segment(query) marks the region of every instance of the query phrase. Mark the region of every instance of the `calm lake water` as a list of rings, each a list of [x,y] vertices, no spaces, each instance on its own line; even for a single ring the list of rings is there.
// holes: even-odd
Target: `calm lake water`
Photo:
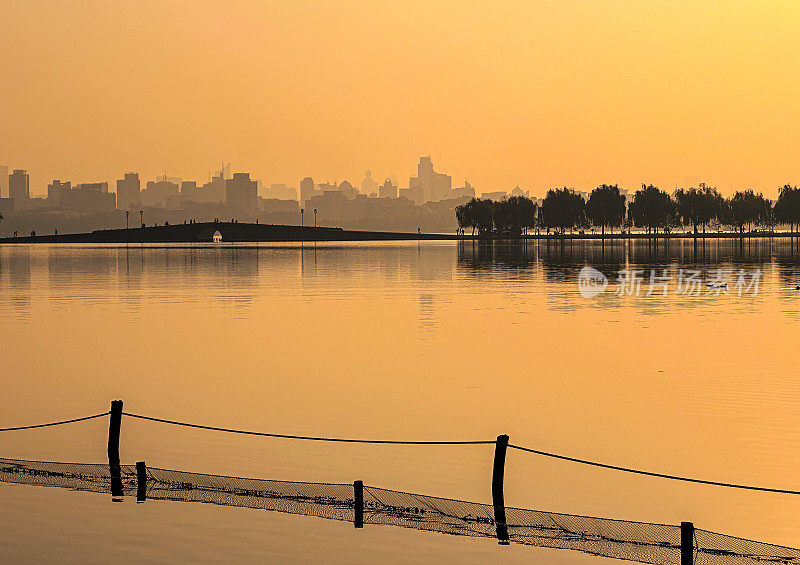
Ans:
[[[367,243],[241,246],[0,246],[0,359],[5,387],[0,428],[102,412],[118,397],[130,412],[217,426],[302,435],[425,440],[490,439],[506,432],[512,443],[613,464],[715,480],[800,490],[800,290],[799,243],[765,239],[670,242],[474,243]],[[163,502],[112,504],[106,496],[26,486],[0,485],[1,554],[13,561],[105,562],[114,556],[136,561],[371,562],[600,562],[604,560],[561,551],[496,546],[491,540],[468,540],[381,526],[354,532],[352,525],[243,509]],[[489,503],[492,446],[423,447],[326,444],[238,436],[186,429],[123,418],[122,462],[142,460],[155,467],[297,481],[352,482]],[[508,456],[505,491],[508,506],[654,522],[693,521],[697,527],[800,548],[800,499],[787,495],[737,491],[622,474],[548,459],[512,450]],[[0,456],[55,461],[105,462],[106,419],[48,429],[0,434]],[[578,272],[588,264],[610,278],[605,292],[587,299],[578,292]],[[677,292],[679,270],[699,270],[703,283],[699,297]],[[617,272],[642,270],[641,294],[618,295]],[[757,293],[736,291],[739,271],[761,274]],[[669,286],[646,297],[651,269],[670,278]],[[718,294],[704,284],[720,270],[731,280]]]

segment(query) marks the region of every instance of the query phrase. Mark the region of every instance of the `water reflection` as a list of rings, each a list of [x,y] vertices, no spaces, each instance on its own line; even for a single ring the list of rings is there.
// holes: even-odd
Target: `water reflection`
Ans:
[[[448,305],[447,291],[464,288],[464,277],[494,292],[528,292],[519,285],[532,284],[543,295],[550,310],[572,312],[579,308],[618,308],[628,303],[646,313],[659,314],[674,308],[695,308],[712,303],[716,297],[652,296],[632,303],[610,293],[586,302],[576,292],[577,272],[587,264],[604,273],[613,284],[624,270],[636,269],[645,274],[697,269],[706,274],[719,267],[730,272],[761,270],[766,293],[774,292],[789,314],[796,315],[800,278],[800,245],[794,240],[753,239],[561,241],[463,241],[458,243],[362,244],[318,244],[243,246],[158,246],[136,245],[97,247],[65,247],[7,246],[0,248],[0,279],[3,289],[0,305],[16,316],[26,316],[32,305],[32,284],[38,279],[46,282],[47,298],[57,303],[80,300],[95,304],[120,303],[131,311],[139,311],[144,301],[201,304],[209,300],[235,309],[238,315],[248,315],[254,301],[266,293],[300,293],[313,301],[320,297],[335,300],[378,291],[391,298],[396,289],[411,285],[419,302],[419,332],[429,334],[435,329],[436,306]],[[752,310],[753,302],[737,306]]]
[[[0,265],[5,265],[7,273],[9,290],[0,294],[1,303],[17,317],[26,318],[29,313],[31,302],[31,259],[27,253],[18,251],[5,255],[5,261],[0,260]],[[4,274],[0,269],[0,275]]]
[[[661,241],[493,241],[263,245],[141,246],[0,246],[0,333],[6,346],[3,370],[15,384],[7,415],[9,421],[47,420],[53,408],[38,401],[44,382],[60,413],[102,405],[118,395],[150,412],[255,429],[394,437],[492,437],[508,431],[522,444],[621,464],[733,481],[790,485],[799,460],[800,412],[792,352],[800,336],[798,242],[761,240]],[[515,457],[514,504],[571,512],[670,522],[690,518],[706,527],[793,544],[800,524],[792,504],[776,505],[774,498],[739,499],[726,493],[686,495],[685,487],[618,477]],[[484,465],[465,465],[449,455],[436,462],[411,452],[365,453],[351,465],[341,453],[302,446],[240,443],[225,437],[197,452],[197,441],[171,441],[167,434],[127,422],[129,457],[157,457],[166,466],[232,473],[219,462],[240,464],[237,472],[297,480],[362,477],[395,487],[480,501],[487,493]],[[577,291],[577,274],[587,264],[614,278],[622,269],[763,269],[764,281],[758,298],[658,295],[637,298],[608,292],[587,300]],[[82,452],[53,434],[36,442],[23,439],[3,449],[31,459],[82,459]],[[87,460],[104,457],[101,430],[85,440]],[[773,524],[785,524],[779,536],[767,529]]]
[[[665,240],[625,240],[597,241],[552,240],[533,242],[507,241],[467,241],[458,243],[458,263],[461,268],[475,271],[501,269],[534,269],[541,265],[544,270],[544,276],[554,280],[564,280],[569,277],[574,279],[574,269],[589,264],[607,273],[614,272],[631,265],[641,268],[660,267],[672,265],[699,266],[726,263],[759,267],[768,265],[775,261],[782,267],[793,271],[800,261],[800,247],[788,241],[764,239]]]

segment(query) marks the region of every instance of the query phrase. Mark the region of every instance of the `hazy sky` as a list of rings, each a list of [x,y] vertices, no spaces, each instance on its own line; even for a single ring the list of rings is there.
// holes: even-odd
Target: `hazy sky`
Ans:
[[[32,192],[43,193],[50,178],[114,181],[126,170],[138,171],[145,181],[162,173],[202,181],[223,159],[265,181],[297,185],[302,176],[359,183],[368,167],[379,180],[394,172],[404,187],[420,155],[431,155],[437,170],[451,174],[459,187],[466,177],[480,192],[522,186],[540,194],[555,184],[586,188],[608,181],[631,187],[648,181],[671,189],[687,177],[703,177],[727,193],[732,188],[754,187],[772,195],[783,182],[800,183],[800,1],[550,1],[272,1],[92,1],[0,0],[0,67],[5,75],[0,93],[0,163],[30,170]]]

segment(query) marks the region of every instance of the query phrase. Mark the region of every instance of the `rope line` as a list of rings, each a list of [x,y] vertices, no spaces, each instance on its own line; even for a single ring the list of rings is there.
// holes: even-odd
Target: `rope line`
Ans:
[[[187,427],[230,433],[278,438],[328,442],[371,444],[392,444],[415,445],[465,445],[494,444],[496,440],[456,441],[411,441],[389,440],[376,440],[306,436],[282,434],[260,432],[208,426],[164,419],[123,412],[124,415],[135,418],[162,423]]]
[[[23,430],[46,427],[55,426],[72,423],[94,419],[109,415],[108,411],[103,413],[89,416],[66,420],[48,423],[25,426],[12,427],[6,428],[0,428],[0,432]]]
[[[495,444],[496,440],[450,441],[426,441],[382,440],[307,436],[261,432],[202,425],[141,415],[127,412],[122,413],[127,416],[138,419],[191,428],[254,436],[326,442],[370,444],[411,445],[484,445]],[[800,495],[800,491],[796,490],[772,488],[716,481],[666,474],[602,463],[553,453],[512,444],[508,444],[509,448],[551,458],[606,469],[653,477],[685,482],[745,490],[785,494]],[[0,432],[24,430],[56,426],[95,419],[109,415],[109,411],[98,414],[48,423],[4,428],[0,428]]]
[[[507,447],[551,458],[613,470],[648,476],[667,479],[701,484],[748,490],[786,494],[800,495],[800,491],[762,487],[706,480],[659,473],[618,466],[580,459],[519,446],[511,444]]]

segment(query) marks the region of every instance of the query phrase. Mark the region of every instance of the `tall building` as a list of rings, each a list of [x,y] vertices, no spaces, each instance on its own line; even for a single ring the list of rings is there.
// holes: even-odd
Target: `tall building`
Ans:
[[[226,179],[226,203],[238,211],[253,211],[258,208],[257,181],[250,179],[250,173],[235,173],[232,179]]]
[[[21,208],[25,207],[30,196],[29,183],[29,176],[26,170],[14,170],[12,174],[9,177],[9,195],[15,202],[15,208]]]
[[[63,182],[55,178],[48,186],[47,198],[48,206],[56,208],[61,208],[62,204],[62,198],[66,192],[72,189],[70,180]]]
[[[438,173],[434,170],[431,158],[428,155],[420,158],[418,166],[418,176],[410,178],[409,185],[409,192],[411,199],[418,204],[422,204],[426,202],[439,201],[449,197],[451,189],[452,181],[449,175]]]
[[[314,195],[315,189],[315,183],[311,177],[305,177],[300,183],[300,202],[301,206]]]
[[[117,207],[121,210],[129,210],[141,206],[141,184],[137,173],[125,173],[124,178],[116,181],[117,193]]]

